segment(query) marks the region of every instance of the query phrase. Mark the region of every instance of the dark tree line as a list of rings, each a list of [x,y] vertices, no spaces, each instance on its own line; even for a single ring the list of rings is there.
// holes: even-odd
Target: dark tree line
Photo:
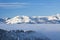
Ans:
[[[14,30],[8,31],[0,29],[0,40],[50,40],[50,39],[46,37],[47,38],[42,38],[31,35],[32,34],[34,34],[36,32],[31,30],[24,32],[24,30]]]

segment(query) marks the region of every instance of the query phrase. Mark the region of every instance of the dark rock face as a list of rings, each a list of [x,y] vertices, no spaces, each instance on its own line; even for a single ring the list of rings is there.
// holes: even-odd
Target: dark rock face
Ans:
[[[5,21],[7,20],[0,18],[0,23],[7,23]]]
[[[0,40],[51,40],[49,38],[45,37],[35,36],[39,34],[35,34],[37,33],[34,31],[30,31],[32,30],[24,32],[24,30],[14,30],[8,31],[0,29]]]

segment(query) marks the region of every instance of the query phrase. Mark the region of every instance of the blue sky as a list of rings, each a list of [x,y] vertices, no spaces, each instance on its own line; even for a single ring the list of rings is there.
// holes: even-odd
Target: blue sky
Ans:
[[[0,17],[13,17],[19,15],[20,17],[20,15],[33,16],[42,16],[53,15],[59,13],[60,13],[60,0],[0,0]]]

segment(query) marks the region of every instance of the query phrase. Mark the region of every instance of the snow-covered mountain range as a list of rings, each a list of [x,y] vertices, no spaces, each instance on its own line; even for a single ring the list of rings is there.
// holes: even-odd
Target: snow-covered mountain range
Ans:
[[[33,17],[25,16],[18,16],[11,18],[0,18],[0,23],[13,24],[23,24],[21,23],[28,24],[51,24],[49,23],[56,24],[60,24],[60,14],[55,14],[57,15],[47,16],[31,16]]]

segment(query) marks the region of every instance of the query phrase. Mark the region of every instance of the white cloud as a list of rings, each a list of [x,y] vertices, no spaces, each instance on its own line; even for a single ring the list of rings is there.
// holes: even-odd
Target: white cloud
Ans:
[[[0,3],[0,7],[5,8],[19,8],[24,6],[28,3]]]

